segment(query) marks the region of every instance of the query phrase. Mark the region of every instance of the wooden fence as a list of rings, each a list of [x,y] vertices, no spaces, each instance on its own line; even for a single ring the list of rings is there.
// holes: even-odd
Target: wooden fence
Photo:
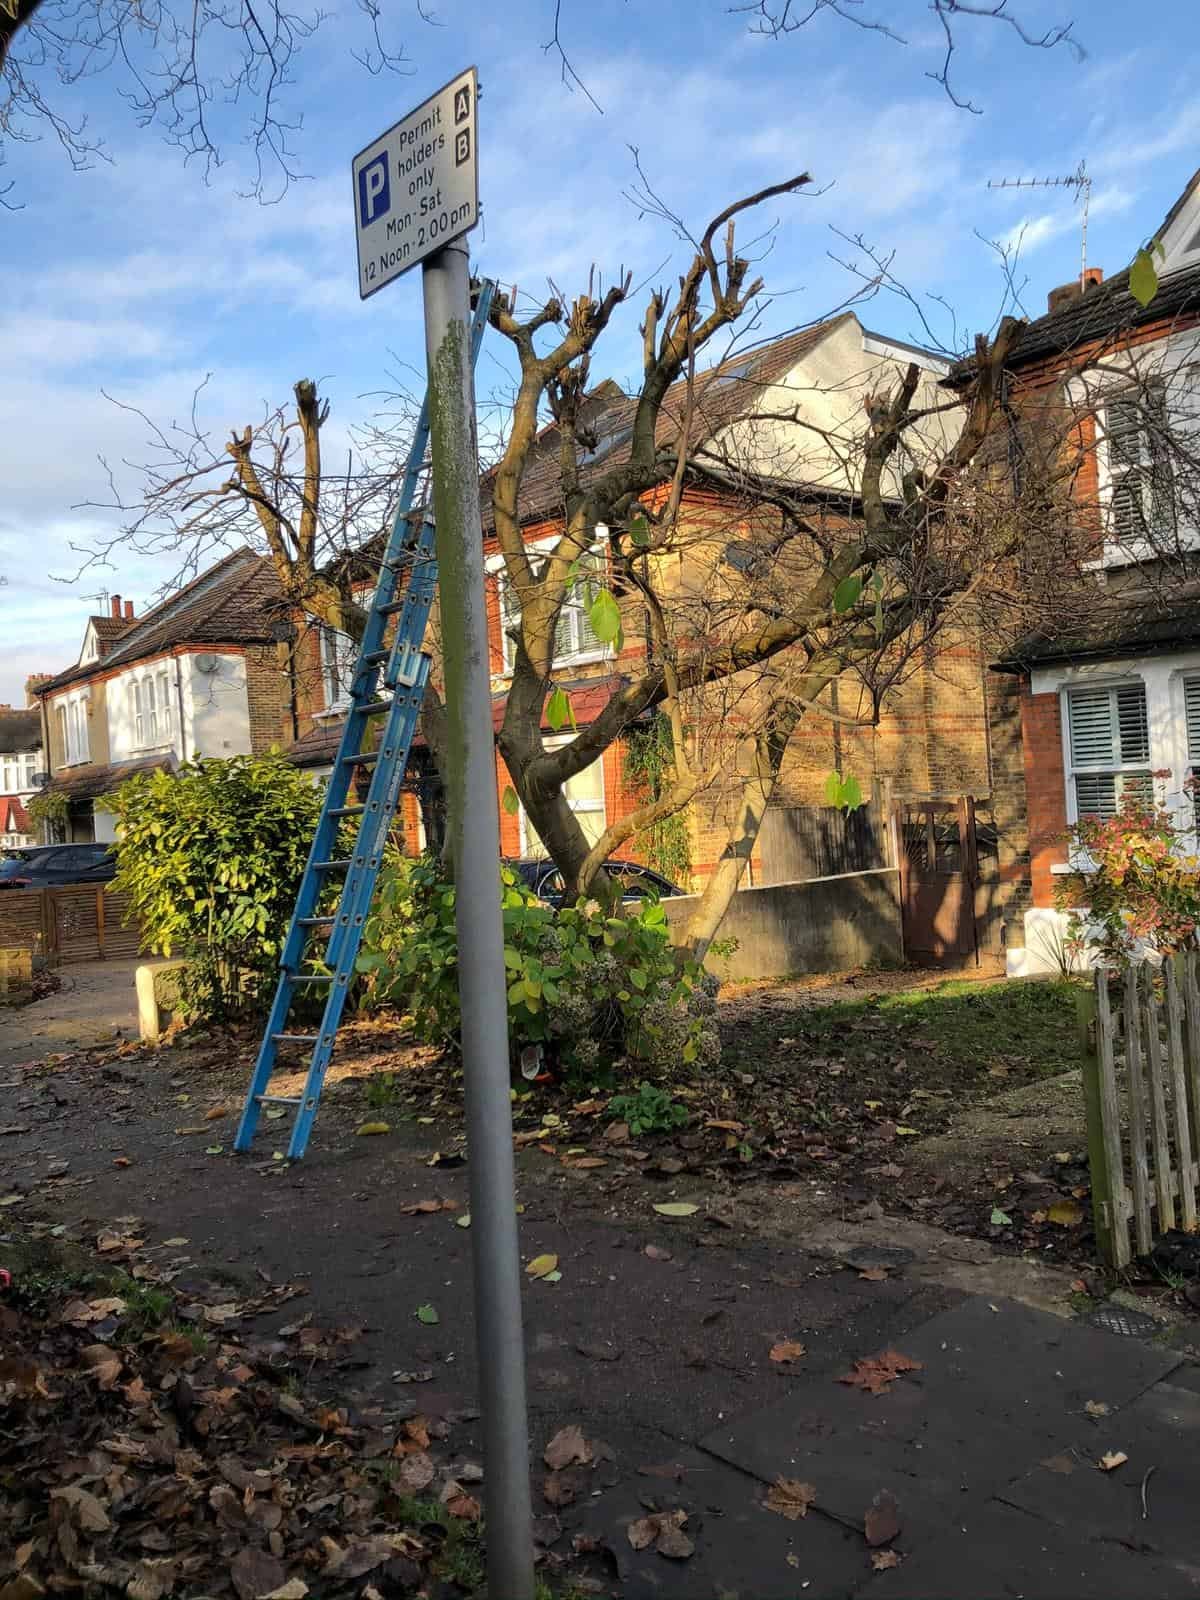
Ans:
[[[1122,979],[1111,981],[1103,970],[1096,970],[1093,989],[1081,995],[1080,1010],[1084,1048],[1084,1078],[1095,1233],[1100,1251],[1112,1265],[1121,1266],[1151,1250],[1156,1236],[1178,1226],[1190,1231],[1197,1227],[1200,1174],[1197,1164],[1197,1138],[1200,1125],[1200,954],[1193,951],[1158,964],[1132,964]]]
[[[888,821],[885,808],[874,800],[849,813],[830,807],[806,806],[768,808],[763,817],[758,844],[762,867],[761,876],[756,875],[756,887],[808,881],[896,865],[890,858]]]
[[[97,885],[80,885],[48,889],[9,889],[0,891],[0,946],[26,949],[53,965],[133,957],[139,953],[139,931],[136,925],[125,926],[128,898]]]

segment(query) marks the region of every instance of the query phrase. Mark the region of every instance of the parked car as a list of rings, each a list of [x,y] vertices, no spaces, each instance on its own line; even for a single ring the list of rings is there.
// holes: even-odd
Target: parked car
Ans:
[[[14,848],[4,851],[0,866],[0,888],[48,888],[60,886],[109,882],[115,875],[117,866],[116,857],[105,843],[87,843]]]
[[[619,883],[624,904],[629,904],[646,899],[664,899],[682,895],[684,891],[653,870],[632,861],[610,860],[605,865],[605,872]],[[543,858],[524,858],[505,862],[539,898],[557,908],[563,902],[563,882],[561,873],[553,861]]]

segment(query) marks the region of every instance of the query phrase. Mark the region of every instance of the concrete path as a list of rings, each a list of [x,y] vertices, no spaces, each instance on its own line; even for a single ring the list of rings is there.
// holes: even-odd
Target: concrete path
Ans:
[[[137,1011],[134,977],[140,958],[85,963],[57,968],[62,986],[58,992],[25,1007],[0,1010],[0,1067],[8,1067],[56,1053],[114,1041],[117,1035],[128,1040],[137,1036]]]

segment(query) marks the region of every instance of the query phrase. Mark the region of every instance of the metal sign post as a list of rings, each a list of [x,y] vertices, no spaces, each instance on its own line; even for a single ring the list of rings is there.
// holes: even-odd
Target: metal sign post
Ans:
[[[422,260],[433,486],[440,582],[440,611],[448,745],[446,753],[450,840],[458,887],[456,917],[469,1165],[476,1328],[483,1435],[488,1590],[495,1600],[532,1600],[535,1593],[519,1247],[516,1217],[504,946],[499,874],[500,847],[470,331],[468,248],[460,237],[478,222],[475,71],[472,67],[375,141],[353,163],[360,294],[364,299]]]

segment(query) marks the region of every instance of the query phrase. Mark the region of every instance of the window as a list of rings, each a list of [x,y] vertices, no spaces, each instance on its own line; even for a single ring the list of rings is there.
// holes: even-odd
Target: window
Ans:
[[[322,624],[320,629],[321,643],[322,678],[325,706],[331,708],[346,705],[350,696],[350,688],[357,663],[358,647],[348,634]]]
[[[25,763],[24,788],[32,790],[35,786],[35,778],[39,768],[39,754],[35,752],[26,755],[24,759]]]
[[[1124,795],[1136,789],[1151,794],[1149,734],[1144,683],[1117,686],[1073,689],[1066,694],[1070,777],[1077,818],[1087,815],[1108,818],[1115,815]]]
[[[589,845],[593,845],[600,837],[606,825],[602,762],[598,760],[568,780],[562,789],[567,803],[578,819]],[[533,857],[546,857],[548,853],[522,808],[520,817],[523,855]],[[545,745],[548,751],[560,748],[572,741],[568,735],[560,738],[548,738]]]
[[[86,700],[81,696],[57,702],[57,719],[64,764],[71,765],[86,762],[89,758],[89,744]]]
[[[1187,746],[1187,756],[1191,775],[1198,785],[1193,790],[1191,799],[1195,810],[1198,829],[1200,826],[1200,678],[1184,679],[1185,715]]]
[[[148,748],[169,742],[172,734],[171,697],[171,680],[168,671],[160,671],[135,679],[130,686],[130,690],[135,748]]]
[[[569,589],[556,626],[554,666],[559,666],[597,658],[604,653],[604,647],[592,628],[589,612],[604,581],[604,555],[597,546],[578,560],[578,576]],[[502,649],[505,671],[512,670],[515,647],[508,631],[519,623],[520,609],[506,571],[501,567],[496,571],[500,605]],[[534,562],[535,577],[541,567]]]
[[[1169,536],[1174,526],[1173,479],[1167,439],[1165,393],[1162,383],[1147,385],[1144,390],[1110,399],[1105,407],[1104,420],[1110,493],[1110,541],[1121,545]]]

